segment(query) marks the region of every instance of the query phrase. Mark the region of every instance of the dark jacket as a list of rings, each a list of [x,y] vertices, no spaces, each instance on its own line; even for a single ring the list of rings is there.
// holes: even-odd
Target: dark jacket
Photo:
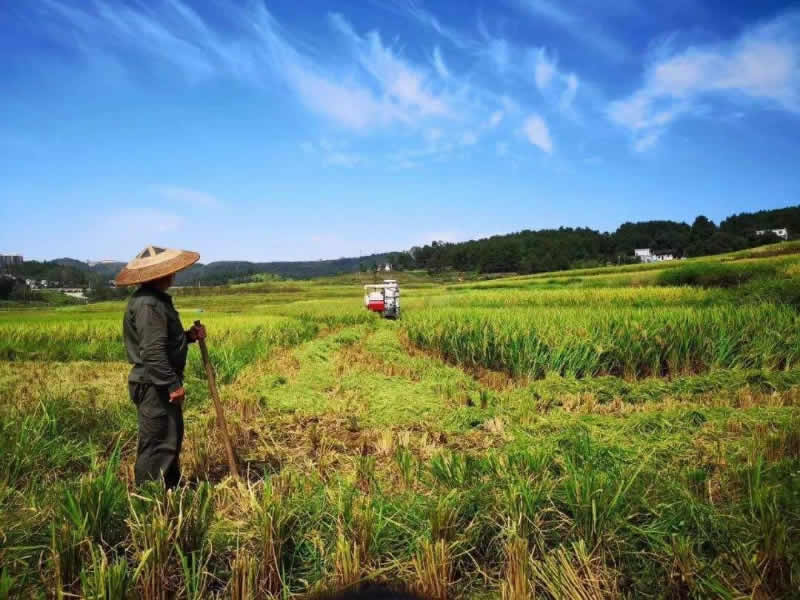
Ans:
[[[133,365],[128,380],[134,383],[146,383],[161,387],[166,387],[170,393],[181,387],[185,368],[189,341],[181,323],[178,313],[174,307],[171,296],[145,284],[140,287],[131,297],[128,303],[123,320],[123,334],[128,360]]]

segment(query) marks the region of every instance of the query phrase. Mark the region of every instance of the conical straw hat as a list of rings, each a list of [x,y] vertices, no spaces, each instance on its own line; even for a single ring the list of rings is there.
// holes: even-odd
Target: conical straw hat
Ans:
[[[164,277],[182,270],[190,266],[199,260],[200,256],[197,252],[165,248],[154,246],[148,246],[123,268],[114,280],[118,286],[126,286],[144,283]]]

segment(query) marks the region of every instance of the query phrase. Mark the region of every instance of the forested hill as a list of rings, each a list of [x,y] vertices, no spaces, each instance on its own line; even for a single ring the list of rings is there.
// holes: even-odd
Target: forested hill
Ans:
[[[653,251],[672,252],[676,257],[712,255],[780,241],[773,233],[757,235],[756,230],[788,228],[790,238],[797,238],[800,231],[800,205],[789,208],[740,214],[726,218],[719,226],[704,216],[698,216],[691,225],[683,222],[667,221],[625,222],[613,233],[596,231],[588,228],[562,228],[550,230],[528,230],[477,240],[458,243],[435,242],[420,248],[412,248],[407,258],[392,257],[393,262],[434,271],[453,269],[464,271],[533,273],[618,263],[632,262],[635,248],[649,248]]]

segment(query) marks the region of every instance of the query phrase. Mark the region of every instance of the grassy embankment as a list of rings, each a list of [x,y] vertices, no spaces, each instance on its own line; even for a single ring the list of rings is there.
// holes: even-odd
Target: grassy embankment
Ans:
[[[573,598],[662,597],[792,597],[800,584],[800,345],[795,297],[799,258],[782,245],[755,255],[740,254],[657,267],[609,269],[450,285],[404,287],[404,319],[397,323],[379,321],[360,309],[360,289],[344,282],[280,283],[283,288],[176,297],[186,325],[199,316],[206,323],[235,442],[247,472],[247,484],[229,481],[197,355],[189,363],[184,472],[188,485],[175,493],[132,489],[136,416],[126,396],[119,303],[0,315],[0,449],[6,466],[0,475],[0,597],[23,597],[42,589],[99,598],[223,597],[251,598],[338,589],[370,579],[404,582],[433,597]]]

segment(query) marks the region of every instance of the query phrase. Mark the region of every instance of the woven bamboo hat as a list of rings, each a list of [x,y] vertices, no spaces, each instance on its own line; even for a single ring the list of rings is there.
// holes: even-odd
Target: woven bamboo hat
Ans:
[[[157,247],[153,246],[148,246],[123,268],[114,280],[118,286],[128,286],[152,281],[173,274],[190,266],[199,260],[200,256],[197,252]]]

